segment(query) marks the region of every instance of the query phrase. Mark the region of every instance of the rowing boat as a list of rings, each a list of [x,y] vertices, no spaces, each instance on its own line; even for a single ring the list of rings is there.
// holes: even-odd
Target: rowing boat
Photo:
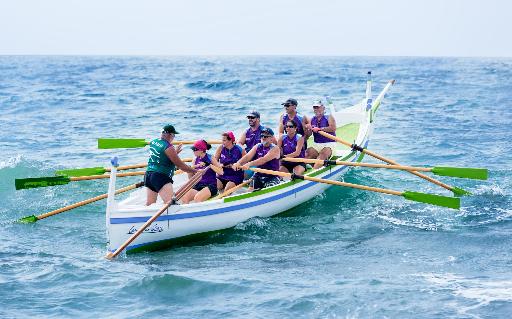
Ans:
[[[158,250],[214,232],[230,228],[253,217],[269,217],[284,212],[309,200],[326,190],[330,185],[297,179],[297,180],[284,181],[277,185],[249,193],[235,193],[219,199],[212,199],[204,202],[181,205],[172,205],[136,238],[126,249],[127,253]],[[165,204],[160,200],[149,206],[145,206],[146,196],[146,189],[138,189],[130,193],[129,197],[120,201],[115,200],[116,170],[114,166],[110,175],[106,214],[108,250],[114,252]],[[336,111],[332,104],[330,110],[336,121],[338,127],[336,131],[337,136],[366,148],[373,130],[374,116],[385,95],[392,85],[393,80],[387,84],[375,100],[371,100],[371,79],[367,83],[366,97],[353,106]],[[329,166],[306,171],[305,175],[334,180],[338,179],[348,171],[349,166]],[[337,149],[333,153],[333,158],[344,161],[361,161],[365,154],[338,143]],[[186,176],[182,174],[175,177],[175,190],[186,182]]]

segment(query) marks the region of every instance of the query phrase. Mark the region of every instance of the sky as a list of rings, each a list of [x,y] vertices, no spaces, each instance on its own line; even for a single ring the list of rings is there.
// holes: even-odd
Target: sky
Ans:
[[[413,56],[512,57],[512,1],[502,0],[381,0],[350,1],[346,0],[295,0],[218,0],[214,1],[198,0],[81,0],[0,0],[0,55],[254,55],[378,56]]]

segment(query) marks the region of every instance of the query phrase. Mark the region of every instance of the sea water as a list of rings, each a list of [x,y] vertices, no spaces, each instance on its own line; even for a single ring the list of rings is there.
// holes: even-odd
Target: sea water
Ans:
[[[512,129],[512,59],[479,58],[335,57],[151,57],[0,56],[0,318],[46,317],[127,318],[153,317],[184,318],[432,318],[508,318],[512,312]],[[354,104],[364,99],[366,72],[372,70],[375,96],[391,78],[397,80],[379,110],[368,149],[407,165],[484,167],[490,170],[488,181],[436,177],[443,182],[469,190],[474,195],[463,198],[460,211],[406,201],[399,197],[333,187],[308,202],[273,218],[254,218],[204,240],[168,250],[124,256],[111,262],[104,259],[106,249],[104,200],[30,224],[12,222],[27,215],[44,213],[106,192],[108,180],[72,182],[67,185],[15,191],[14,178],[50,176],[58,169],[109,165],[111,156],[118,156],[121,165],[146,162],[147,149],[97,150],[97,137],[157,138],[163,124],[174,123],[182,139],[220,139],[222,131],[233,130],[238,137],[247,126],[246,114],[254,109],[261,113],[263,124],[275,128],[283,109],[280,104],[290,97],[299,99],[298,112],[312,116],[312,101],[330,95],[337,109]],[[343,178],[348,182],[386,188],[450,195],[448,191],[404,172],[357,168]],[[140,177],[118,178],[118,187],[135,183]],[[365,161],[377,162],[366,156]]]

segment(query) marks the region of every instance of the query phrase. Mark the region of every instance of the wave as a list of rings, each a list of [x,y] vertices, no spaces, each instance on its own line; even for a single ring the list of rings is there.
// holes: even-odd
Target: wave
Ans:
[[[205,97],[199,96],[200,97],[191,98],[187,98],[190,102],[196,105],[201,105],[211,103],[216,103],[221,101],[217,101],[217,100]]]
[[[87,97],[104,97],[107,95],[104,93],[85,93],[80,96]]]
[[[202,89],[216,91],[220,91],[240,88],[246,85],[252,84],[252,82],[248,81],[235,80],[231,81],[216,81],[212,82],[200,80],[200,81],[185,83],[185,87],[193,89]]]
[[[186,303],[191,298],[206,297],[216,295],[222,295],[232,293],[236,294],[247,290],[246,288],[239,285],[228,283],[222,283],[195,279],[183,276],[168,274],[148,275],[141,279],[131,282],[123,288],[123,292],[129,295],[133,293],[139,295],[144,294],[152,298],[166,300],[179,300]]]
[[[485,277],[478,277],[468,278],[450,273],[437,274],[434,273],[420,274],[426,281],[444,290],[448,290],[455,296],[460,297],[477,302],[468,306],[458,305],[460,314],[467,315],[469,312],[496,302],[512,302],[512,281],[508,280],[498,280]]]
[[[491,185],[479,185],[475,191],[473,191],[474,196],[475,195],[492,196],[505,196],[506,194],[505,190],[498,185],[494,184]]]

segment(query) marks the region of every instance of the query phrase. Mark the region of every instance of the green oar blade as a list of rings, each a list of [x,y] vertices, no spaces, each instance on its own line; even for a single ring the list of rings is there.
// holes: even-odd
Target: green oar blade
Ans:
[[[454,197],[449,197],[438,195],[429,194],[409,191],[402,192],[403,197],[409,200],[440,206],[445,207],[456,209],[460,209],[460,198]]]
[[[27,216],[22,218],[17,221],[20,223],[33,223],[38,221],[38,218],[34,215],[30,215],[32,216]]]
[[[121,139],[105,138],[102,138],[98,139],[98,148],[101,149],[105,149],[126,148],[137,148],[145,146],[149,144],[143,139]]]
[[[100,175],[105,173],[106,172],[105,168],[101,167],[92,167],[90,168],[70,169],[56,171],[55,174],[57,176],[83,176]]]
[[[473,195],[470,192],[455,186],[450,190],[454,193],[455,196],[460,197],[466,195]]]
[[[468,168],[446,167],[432,167],[432,173],[442,176],[446,176],[464,178],[475,179],[486,180],[488,177],[488,170],[480,168]]]
[[[70,182],[70,178],[65,176],[53,176],[51,177],[28,178],[22,179],[15,179],[15,184],[16,190],[51,186],[68,184]]]

